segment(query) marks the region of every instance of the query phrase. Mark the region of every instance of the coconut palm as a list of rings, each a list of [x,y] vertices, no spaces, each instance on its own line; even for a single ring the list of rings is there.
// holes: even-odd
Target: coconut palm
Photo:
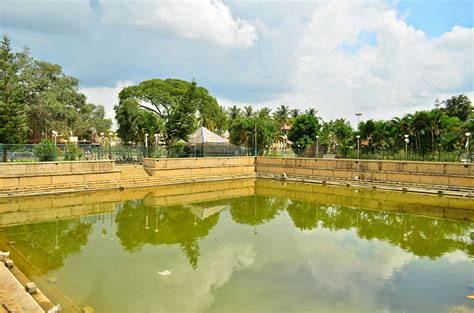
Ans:
[[[291,111],[290,109],[290,114],[288,115],[290,115],[292,119],[294,119],[299,116],[301,112],[300,111],[299,109],[292,109]]]
[[[274,120],[277,122],[281,129],[286,123],[287,125],[289,121],[290,109],[289,111],[289,106],[281,105],[281,106],[277,108],[277,109],[273,115]]]

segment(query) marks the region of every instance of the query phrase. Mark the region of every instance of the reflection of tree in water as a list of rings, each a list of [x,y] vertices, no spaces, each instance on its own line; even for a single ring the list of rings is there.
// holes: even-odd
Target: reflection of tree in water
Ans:
[[[143,205],[143,200],[137,201],[126,201],[123,206],[118,212],[116,218],[117,230],[116,234],[125,250],[131,252],[140,250],[144,244],[160,245],[165,244],[170,245],[175,244],[179,244],[193,268],[197,268],[200,251],[199,248],[198,239],[207,236],[212,228],[216,225],[219,218],[219,213],[215,214],[204,219],[197,218],[197,216],[191,212],[189,207],[181,206],[160,207],[156,208],[150,207]]]
[[[261,196],[255,196],[244,197],[233,200],[231,206],[231,214],[234,221],[242,224],[253,225],[259,225],[270,221],[277,215],[280,210],[285,208],[287,201],[281,198]]]
[[[307,202],[294,201],[286,208],[293,222],[296,227],[302,230],[310,230],[317,227],[318,219],[317,212],[318,212],[315,208],[315,204]]]
[[[76,253],[80,252],[82,246],[86,245],[88,241],[88,237],[92,229],[92,225],[86,222],[82,222],[78,219],[72,220],[60,220],[49,222],[35,224],[31,224],[9,227],[4,229],[4,236],[9,240],[16,242],[15,247],[43,274],[47,274],[48,272],[62,267],[65,258]]]
[[[474,256],[473,245],[468,238],[470,231],[473,227],[472,223],[431,218],[399,213],[392,213],[323,205],[293,200],[287,210],[295,226],[302,230],[309,230],[315,228],[319,225],[325,229],[335,230],[355,228],[359,237],[366,239],[379,239],[396,245],[418,256],[426,256],[432,258],[439,257],[446,253],[461,250],[470,256]]]

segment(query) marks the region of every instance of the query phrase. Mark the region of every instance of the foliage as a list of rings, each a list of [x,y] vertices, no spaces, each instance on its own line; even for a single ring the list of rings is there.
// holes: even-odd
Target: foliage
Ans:
[[[245,146],[253,148],[256,146],[258,152],[261,154],[270,147],[277,132],[277,125],[270,116],[268,109],[261,109],[255,116],[249,117],[242,117],[232,122],[229,129],[230,139],[229,137],[231,143],[238,146]],[[256,145],[255,140],[257,140]]]
[[[449,99],[445,100],[445,110],[447,115],[450,116],[459,118],[459,120],[463,122],[466,121],[472,110],[472,105],[470,99],[465,95],[461,94],[461,95],[454,96]]]
[[[82,151],[78,145],[74,144],[67,144],[66,146],[65,144],[64,159],[64,160],[71,161],[79,160],[82,156]]]
[[[165,143],[169,146],[180,140],[187,141],[190,134],[200,125],[221,133],[225,130],[227,121],[224,109],[219,106],[215,98],[203,87],[198,87],[195,81],[189,82],[176,79],[153,79],[144,81],[137,85],[124,88],[119,95],[119,104],[115,107],[116,117],[119,127],[118,136],[125,141],[142,141],[144,133],[155,134],[159,133]]]
[[[56,146],[49,140],[45,139],[35,146],[34,151],[36,158],[40,161],[53,161],[57,160],[58,156],[58,150]]]
[[[52,129],[67,138],[71,134],[87,140],[92,140],[101,132],[106,133],[112,125],[111,120],[105,118],[105,111],[103,106],[87,103],[85,95],[79,92],[79,80],[73,77],[64,74],[60,65],[34,59],[27,48],[16,55],[11,52],[8,39],[5,35],[2,40],[1,57],[1,85],[3,89],[0,94],[0,142],[5,143],[23,143],[27,138],[29,142],[38,142],[42,139],[50,137]],[[5,117],[5,122],[1,121]]]
[[[28,129],[27,125],[25,87],[20,80],[20,76],[22,72],[21,66],[23,57],[23,53],[13,53],[10,46],[10,41],[7,36],[3,36],[0,45],[0,143],[9,144],[21,143],[25,141]],[[3,161],[7,161],[7,150],[3,148]]]
[[[316,137],[319,133],[321,128],[318,117],[307,113],[298,116],[295,120],[292,127],[289,132],[288,136],[291,141],[293,141],[293,147],[295,151],[299,151],[299,149],[305,149],[312,145],[316,141]]]
[[[278,107],[273,115],[274,120],[277,122],[280,128],[281,129],[284,125],[289,123],[290,115],[290,111],[289,106],[281,105],[282,106]]]

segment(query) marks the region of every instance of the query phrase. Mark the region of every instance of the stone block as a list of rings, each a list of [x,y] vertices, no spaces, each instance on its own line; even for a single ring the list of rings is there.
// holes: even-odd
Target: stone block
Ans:
[[[13,260],[9,259],[5,259],[4,262],[5,266],[10,269],[11,268],[15,267],[14,266],[14,264]]]
[[[33,282],[30,282],[26,283],[25,287],[26,291],[30,294],[34,294],[38,292],[38,290],[36,284]]]

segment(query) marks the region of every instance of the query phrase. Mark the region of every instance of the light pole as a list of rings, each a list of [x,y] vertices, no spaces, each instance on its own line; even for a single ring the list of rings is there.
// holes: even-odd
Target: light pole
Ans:
[[[257,121],[255,117],[254,133],[255,141],[255,156],[257,156]]]
[[[319,135],[316,135],[316,158],[318,158],[319,154]]]
[[[359,131],[360,117],[362,114],[362,113],[357,112],[359,113],[355,113],[355,114],[357,117],[357,128]]]
[[[104,153],[104,146],[105,140],[104,142],[105,136],[106,135],[102,132],[100,133],[101,139],[101,153],[100,158],[102,158]]]
[[[52,133],[53,141],[55,145],[57,144],[57,140],[58,132],[54,130],[52,130]]]
[[[147,133],[145,133],[145,154],[147,158],[148,156],[148,138],[149,134]]]
[[[153,135],[155,142],[154,141],[155,149],[153,157],[157,157],[156,156],[158,150],[157,146],[158,148],[158,139],[159,135],[157,134],[155,134]]]
[[[110,161],[112,158],[112,140],[113,132],[111,131],[109,131],[109,157]]]
[[[405,158],[408,159],[408,151],[409,135],[405,134],[404,137],[405,137],[404,142],[405,140]]]
[[[360,159],[360,135],[358,135],[356,136],[357,140],[357,147],[358,155],[358,159]]]
[[[470,138],[471,134],[470,132],[466,132],[465,134],[466,138],[466,161],[469,162],[471,161],[470,154]]]

